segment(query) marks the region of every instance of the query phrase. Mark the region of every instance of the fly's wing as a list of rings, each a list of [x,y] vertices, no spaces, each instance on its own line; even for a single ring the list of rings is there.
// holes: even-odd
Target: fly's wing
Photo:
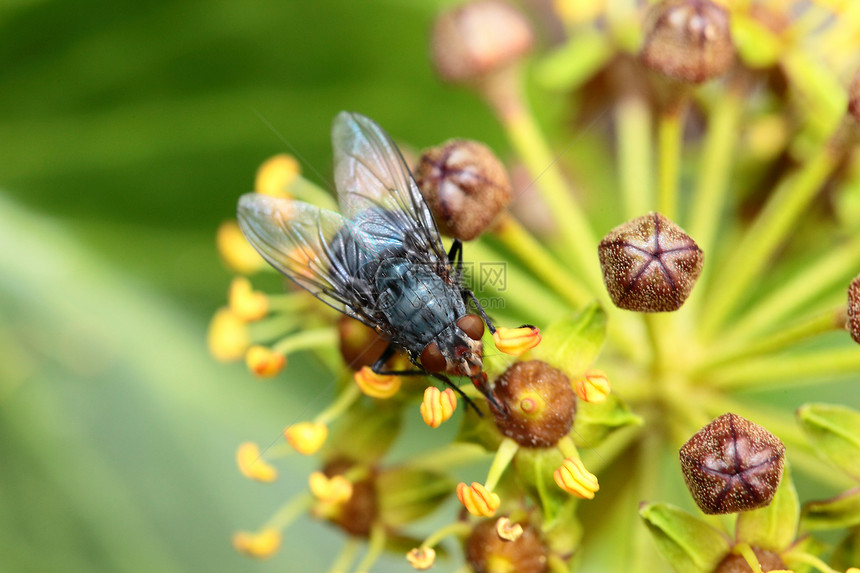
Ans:
[[[367,250],[362,237],[356,231],[353,224],[337,213],[302,202],[255,193],[247,193],[239,199],[237,214],[240,229],[251,244],[272,266],[328,305],[373,327],[376,323],[366,312],[353,283],[352,271],[342,252],[331,245],[337,237],[342,245],[344,236],[358,249]]]
[[[332,131],[335,167],[335,179],[341,211],[345,217],[355,222],[360,231],[380,246],[405,246],[417,254],[428,257],[428,262],[447,261],[445,253],[437,227],[426,203],[397,147],[385,131],[369,118],[350,112],[341,112],[334,121]],[[409,245],[402,245],[405,239],[409,240]]]

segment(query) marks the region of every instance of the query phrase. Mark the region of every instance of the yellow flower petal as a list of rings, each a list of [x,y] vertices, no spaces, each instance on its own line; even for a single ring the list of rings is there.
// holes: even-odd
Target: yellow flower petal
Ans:
[[[242,474],[249,478],[260,482],[269,483],[274,481],[277,477],[277,470],[272,466],[262,459],[258,445],[252,442],[246,442],[241,444],[237,451],[237,464]]]
[[[457,487],[457,497],[461,504],[473,515],[481,517],[493,517],[500,504],[500,499],[498,495],[489,491],[480,483],[474,482],[469,486],[461,482]]]
[[[364,394],[374,398],[385,399],[392,397],[399,391],[402,382],[400,376],[386,375],[380,375],[376,373],[368,366],[364,366],[354,374],[354,380]]]
[[[321,423],[307,422],[300,422],[284,430],[284,435],[287,440],[295,450],[304,455],[311,455],[317,452],[327,439],[328,433],[328,429],[326,425]]]
[[[554,473],[554,480],[560,488],[571,494],[583,499],[593,499],[599,488],[598,479],[586,469],[580,459],[576,458],[566,458],[561,466]]]
[[[262,378],[270,378],[276,376],[286,366],[286,357],[282,354],[274,352],[270,349],[262,346],[251,346],[246,353],[246,364],[249,370],[254,374]]]
[[[222,308],[217,311],[210,322],[207,339],[208,348],[213,357],[222,362],[232,362],[242,358],[250,344],[250,339],[246,323],[237,316],[228,308]]]
[[[267,528],[257,533],[239,532],[234,535],[232,539],[233,545],[236,550],[248,556],[262,559],[272,557],[280,547],[281,543],[281,532],[272,528]]]
[[[540,331],[537,327],[529,326],[522,327],[513,329],[500,327],[493,333],[493,337],[496,347],[501,351],[505,353],[517,356],[538,345],[541,341]]]
[[[287,188],[300,172],[300,166],[297,160],[293,157],[287,154],[280,154],[270,158],[261,164],[257,171],[255,182],[255,191],[259,193],[279,197],[290,197]]]
[[[433,386],[426,388],[420,410],[423,419],[429,427],[436,428],[451,417],[457,406],[457,399],[456,395],[452,389],[448,388],[442,391]]]

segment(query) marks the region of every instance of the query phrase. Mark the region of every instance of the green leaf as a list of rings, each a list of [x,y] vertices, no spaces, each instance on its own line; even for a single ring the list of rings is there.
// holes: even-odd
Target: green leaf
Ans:
[[[613,394],[610,394],[604,402],[598,403],[587,403],[579,400],[572,436],[578,447],[593,447],[599,444],[612,432],[623,427],[633,425],[640,425],[644,422],[641,417],[633,413],[626,404]]]
[[[738,541],[747,542],[752,546],[779,552],[787,548],[796,537],[800,512],[798,496],[787,463],[782,479],[772,501],[768,506],[755,510],[743,512],[738,516],[736,527],[736,537]]]
[[[721,560],[731,549],[728,537],[708,524],[677,507],[661,503],[645,503],[640,506],[639,514],[651,533],[659,551],[677,573],[711,573]]]
[[[818,530],[841,529],[860,525],[860,488],[859,486],[827,500],[809,502],[803,506],[802,524],[805,530]]]
[[[798,410],[798,418],[803,428],[816,450],[820,451],[837,466],[855,478],[860,479],[860,413],[852,409],[840,405],[818,404],[806,404]]]
[[[561,370],[573,380],[581,375],[596,359],[605,341],[607,320],[605,312],[596,302],[585,307],[576,315],[559,319],[548,326],[544,332],[541,344],[532,351],[532,357],[546,362]]]

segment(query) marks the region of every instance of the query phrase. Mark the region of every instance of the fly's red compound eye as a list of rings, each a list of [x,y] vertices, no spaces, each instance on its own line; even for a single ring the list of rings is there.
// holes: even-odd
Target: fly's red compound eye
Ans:
[[[446,370],[447,366],[447,362],[435,342],[431,342],[426,346],[421,355],[421,364],[428,372],[440,372]]]
[[[473,340],[480,341],[484,332],[484,322],[478,315],[472,314],[467,314],[459,319],[456,324],[462,330]]]

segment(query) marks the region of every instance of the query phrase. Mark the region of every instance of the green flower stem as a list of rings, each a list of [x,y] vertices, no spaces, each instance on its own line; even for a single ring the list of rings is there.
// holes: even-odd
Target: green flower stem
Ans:
[[[669,107],[662,112],[658,120],[658,162],[659,166],[658,203],[658,211],[671,220],[676,221],[678,216],[678,190],[683,133],[684,118],[686,114],[686,103],[680,103]]]
[[[506,470],[519,448],[518,444],[510,438],[505,438],[500,444],[492,463],[485,484],[486,489],[491,491],[495,488],[503,473]]]
[[[802,322],[793,326],[781,329],[767,336],[753,342],[732,339],[730,344],[720,349],[708,350],[706,361],[696,366],[692,374],[694,378],[707,374],[711,369],[744,359],[774,353],[797,343],[827,332],[844,328],[838,319],[841,315],[840,310],[836,309],[819,313],[808,318]]]
[[[554,554],[550,554],[547,563],[549,567],[549,571],[552,573],[570,573],[570,568],[566,562],[559,556]]]
[[[354,384],[346,384],[345,388],[338,395],[335,401],[329,406],[314,418],[314,422],[327,425],[341,416],[352,406],[361,394],[359,387]]]
[[[761,566],[751,546],[747,542],[737,544],[733,549],[733,552],[742,556],[752,570],[752,573],[763,573]]]
[[[644,425],[637,425],[635,426],[627,426],[612,433],[599,445],[599,450],[595,448],[591,448],[584,450],[581,457],[583,463],[592,473],[596,474],[600,472],[625,451],[642,435],[645,427]]]
[[[508,78],[508,83],[497,82],[495,89],[506,93],[486,94],[494,106],[513,147],[526,166],[554,216],[561,236],[564,250],[583,273],[587,283],[593,292],[600,292],[602,279],[594,252],[597,242],[589,221],[584,211],[574,198],[558,164],[558,158],[554,156],[522,94],[522,87],[518,78]]]
[[[665,329],[669,326],[670,321],[665,318],[665,316],[658,313],[644,313],[642,317],[645,325],[652,351],[652,376],[659,381],[660,375],[665,370],[666,350],[666,345],[667,341]]]
[[[729,186],[733,153],[738,138],[740,117],[744,106],[742,90],[738,85],[724,94],[715,105],[711,113],[702,155],[702,162],[698,181],[692,201],[688,231],[705,254],[711,253]],[[709,267],[705,265],[705,273]]]
[[[631,94],[620,101],[616,109],[616,120],[618,127],[618,149],[622,203],[625,209],[625,219],[632,219],[653,210],[652,168],[651,119],[650,110],[644,98],[636,94]]]
[[[472,526],[467,522],[462,522],[458,521],[445,526],[439,529],[425,539],[421,546],[422,547],[433,547],[439,544],[444,539],[450,536],[454,536],[460,538],[464,538],[470,534],[472,530]]]
[[[292,313],[307,308],[312,299],[303,292],[288,292],[290,293],[272,294],[267,295],[268,306],[270,311],[275,311],[288,313]]]
[[[456,442],[444,447],[428,452],[423,452],[415,458],[410,459],[409,466],[414,469],[440,470],[438,468],[450,468],[473,463],[477,460],[488,457],[486,450],[478,444],[470,443],[462,443]]]
[[[803,564],[811,566],[823,573],[842,573],[832,568],[819,558],[808,553],[800,551],[789,551],[784,557],[790,562],[792,567],[796,569],[798,567],[794,564]]]
[[[311,330],[301,331],[292,334],[278,341],[272,348],[272,351],[286,355],[299,350],[312,349],[329,346],[336,346],[338,342],[338,330],[334,327],[324,327]]]
[[[764,358],[730,365],[712,370],[705,382],[709,387],[727,390],[752,389],[762,390],[775,385],[783,388],[789,385],[812,384],[816,383],[815,378],[843,375],[855,375],[860,369],[860,353],[854,348],[838,348],[806,353]]]
[[[345,571],[349,571],[356,558],[359,547],[359,541],[357,537],[348,536],[342,549],[329,570],[329,573],[342,573]]]
[[[260,529],[274,529],[281,531],[293,523],[298,518],[308,512],[313,502],[313,497],[308,491],[293,498],[286,503],[273,515],[264,524]]]
[[[279,314],[254,322],[248,324],[248,330],[250,339],[255,342],[261,342],[268,341],[281,336],[299,326],[299,321],[295,315],[287,314]]]
[[[847,283],[860,266],[860,239],[855,239],[823,256],[820,260],[806,266],[794,277],[773,292],[747,312],[734,324],[724,331],[714,351],[719,354],[721,346],[735,343],[744,344],[753,339],[760,333],[772,328],[803,305],[815,299],[841,282]]]
[[[835,146],[829,144],[822,146],[818,153],[806,161],[799,171],[787,179],[777,188],[752,226],[746,233],[739,244],[732,249],[732,254],[720,271],[713,276],[720,278],[713,282],[708,292],[708,304],[702,308],[702,331],[706,340],[712,337],[715,329],[719,327],[732,310],[743,300],[753,281],[760,276],[766,264],[777,248],[791,233],[793,226],[827,178],[832,173],[838,162],[840,154]]]
[[[387,537],[383,524],[379,523],[374,523],[370,532],[368,547],[367,551],[355,569],[358,572],[365,572],[369,571],[373,565],[379,558],[382,554],[385,548]]]

